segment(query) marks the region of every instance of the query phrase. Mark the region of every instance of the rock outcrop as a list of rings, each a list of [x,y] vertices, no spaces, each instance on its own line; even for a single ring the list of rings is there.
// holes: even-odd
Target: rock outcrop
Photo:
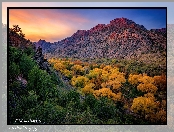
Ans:
[[[52,54],[56,57],[63,57],[84,58],[118,58],[127,59],[138,58],[145,54],[154,54],[154,56],[158,56],[159,59],[163,53],[166,52],[166,30],[165,28],[161,29],[156,29],[148,30],[142,25],[137,24],[131,20],[130,20],[126,18],[117,18],[113,20],[108,24],[99,24],[89,30],[79,30],[70,37],[68,37],[60,41],[51,44],[43,40],[41,40],[35,44],[37,44],[42,43],[42,47],[45,53],[50,53]]]
[[[46,70],[49,74],[51,72],[50,68],[50,64],[48,62],[46,58],[45,60],[43,53],[42,52],[42,48],[39,46],[36,51],[34,58],[39,66],[41,68],[39,69]]]

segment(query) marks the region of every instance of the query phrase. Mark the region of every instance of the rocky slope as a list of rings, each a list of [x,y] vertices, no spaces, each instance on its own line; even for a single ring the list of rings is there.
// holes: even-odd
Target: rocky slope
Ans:
[[[60,41],[53,43],[52,44],[43,40],[39,40],[35,45],[40,45],[45,53],[50,53],[56,57],[63,57],[84,58],[120,58],[124,59],[141,58],[147,55],[157,56],[157,58],[161,58],[166,52],[166,28],[158,29],[154,29],[148,30],[142,25],[137,24],[131,20],[124,18],[116,18],[106,25],[104,24],[99,24],[89,30],[79,30],[70,37],[68,37]]]

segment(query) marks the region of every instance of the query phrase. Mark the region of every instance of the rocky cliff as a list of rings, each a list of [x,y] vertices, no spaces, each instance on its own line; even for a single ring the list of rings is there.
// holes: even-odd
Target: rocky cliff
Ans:
[[[139,58],[144,55],[148,54],[152,54],[153,56],[157,56],[159,59],[166,51],[166,28],[158,29],[154,29],[148,30],[142,25],[137,24],[131,20],[124,18],[117,18],[113,20],[108,24],[99,24],[89,30],[79,30],[70,37],[68,37],[60,41],[56,42],[52,44],[47,42],[43,40],[39,40],[36,45],[40,44],[43,49],[44,53],[50,53],[56,57],[64,57],[85,58],[122,58],[124,59]]]

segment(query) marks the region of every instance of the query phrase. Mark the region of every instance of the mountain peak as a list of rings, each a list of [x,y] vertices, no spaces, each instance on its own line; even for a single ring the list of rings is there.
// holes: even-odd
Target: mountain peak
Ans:
[[[136,23],[134,21],[130,20],[127,18],[121,17],[123,18],[117,18],[110,21],[110,24],[121,23],[127,23],[131,24],[132,23]]]
[[[143,54],[157,54],[158,57],[160,55],[159,54],[164,52],[166,48],[166,36],[159,33],[162,31],[162,32],[166,32],[166,30],[165,29],[159,30],[155,30],[155,32],[152,30],[148,30],[142,25],[137,24],[133,21],[126,18],[117,18],[109,22],[111,23],[106,25],[104,24],[98,24],[94,27],[89,30],[78,30],[70,37],[68,37],[60,41],[56,44],[53,44],[50,46],[46,44],[42,44],[42,46],[46,48],[57,57],[64,57],[87,58],[120,58],[129,59],[133,57],[138,57],[142,55]],[[156,35],[156,32],[159,32],[158,35]],[[49,47],[50,49],[47,48]]]

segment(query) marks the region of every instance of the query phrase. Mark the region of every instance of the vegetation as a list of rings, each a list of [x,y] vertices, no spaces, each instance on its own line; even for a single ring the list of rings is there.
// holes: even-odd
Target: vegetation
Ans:
[[[165,73],[158,75],[154,69],[153,76],[144,73],[148,70],[148,67],[140,69],[134,66],[135,70],[130,70],[129,65],[125,64],[121,65],[117,60],[108,60],[109,63],[87,62],[79,60],[75,60],[68,58],[63,59],[57,58],[52,58],[48,60],[52,67],[52,72],[48,73],[44,70],[40,69],[34,58],[34,50],[31,46],[27,45],[24,47],[9,45],[9,64],[8,97],[8,123],[11,124],[166,124],[166,78]],[[72,89],[65,89],[71,84]],[[56,75],[54,71],[60,72],[60,75]],[[64,81],[68,79],[68,83]]]
[[[151,123],[157,124],[160,123],[164,124],[166,121],[166,106],[162,105],[162,101],[166,100],[166,77],[164,74],[156,76],[149,76],[145,73],[139,74],[136,72],[130,73],[126,79],[125,73],[121,72],[116,64],[110,65],[100,64],[94,63],[92,64],[78,60],[78,65],[77,60],[69,59],[64,59],[52,58],[48,61],[53,65],[54,69],[60,71],[62,75],[69,78],[69,83],[76,88],[77,92],[83,96],[91,95],[95,97],[95,99],[100,100],[104,97],[110,100],[114,103],[116,109],[118,109],[123,114],[124,112],[125,116],[125,117],[130,116],[133,118],[140,116],[141,122],[150,124]],[[164,113],[160,117],[154,116],[160,113]],[[68,74],[66,74],[67,69],[71,75],[70,79]],[[128,114],[125,114],[127,110]],[[135,114],[130,114],[133,112]],[[69,67],[69,70],[66,68]],[[61,70],[60,67],[58,67],[61,66]]]

